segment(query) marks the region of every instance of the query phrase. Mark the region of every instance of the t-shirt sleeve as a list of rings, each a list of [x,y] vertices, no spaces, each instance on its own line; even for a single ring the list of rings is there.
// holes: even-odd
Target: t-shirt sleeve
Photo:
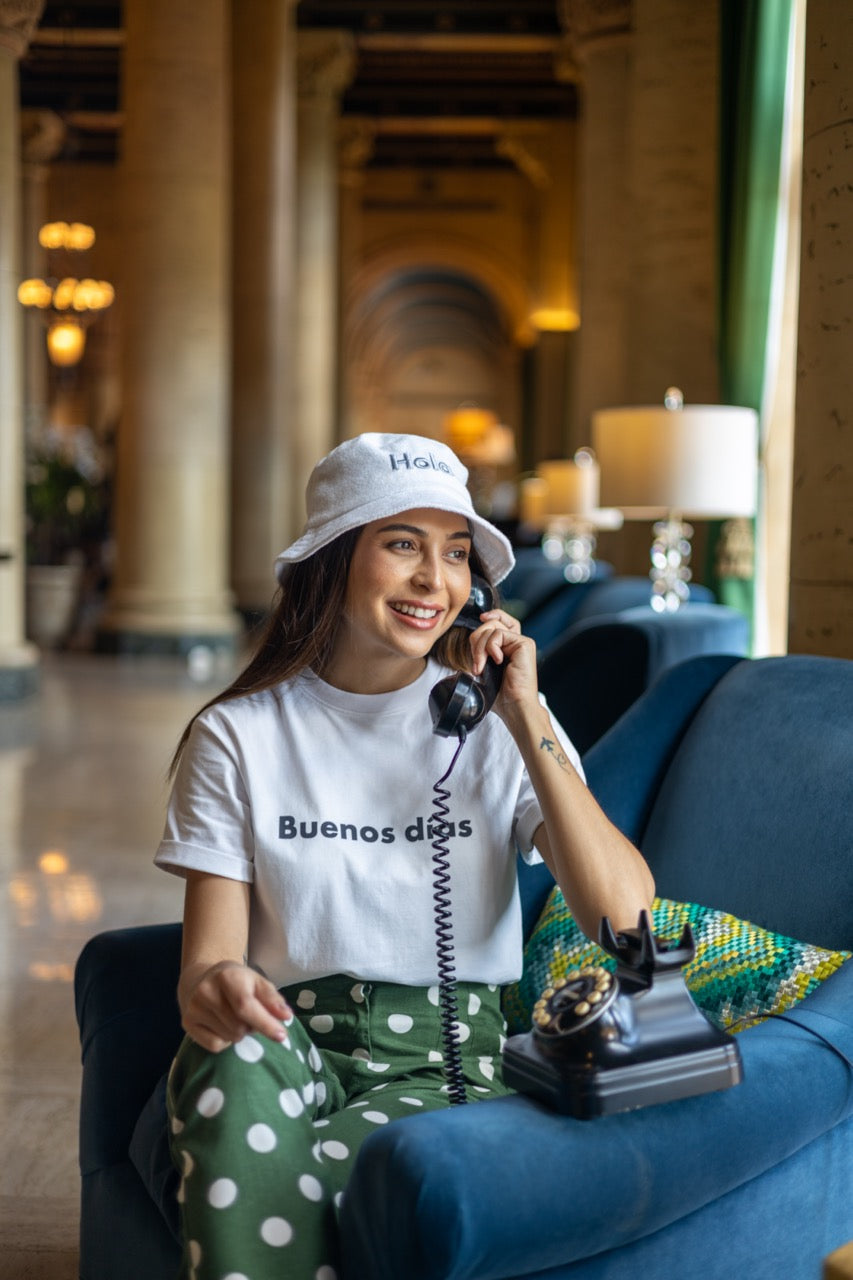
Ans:
[[[533,844],[534,834],[543,820],[541,808],[531,781],[525,768],[522,777],[515,817],[515,834],[518,851],[527,863],[533,864],[542,861],[541,857]],[[551,714],[551,720],[558,742],[557,748],[563,752],[584,782],[586,779],[579,753],[558,721]],[[547,703],[544,695],[540,693],[540,702],[547,708]]]
[[[245,882],[252,882],[254,875],[254,837],[251,810],[240,763],[241,757],[226,721],[216,716],[203,716],[195,721],[181,759],[168,806],[163,838],[155,857],[155,865],[180,876],[190,869]]]

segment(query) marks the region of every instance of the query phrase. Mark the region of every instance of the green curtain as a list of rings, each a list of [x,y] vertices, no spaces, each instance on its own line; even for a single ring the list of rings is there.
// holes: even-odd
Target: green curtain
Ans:
[[[793,0],[720,0],[720,155],[718,261],[718,309],[720,402],[761,410],[777,218],[779,206],[779,181],[790,42],[793,25]],[[737,608],[753,619],[754,581],[748,555],[739,557],[741,566],[731,565],[731,527],[716,521],[709,530],[707,580],[721,602]]]

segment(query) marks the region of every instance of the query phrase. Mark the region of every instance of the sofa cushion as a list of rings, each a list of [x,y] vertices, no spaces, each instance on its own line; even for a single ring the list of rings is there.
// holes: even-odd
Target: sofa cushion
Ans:
[[[764,929],[717,909],[658,898],[653,903],[654,934],[676,942],[686,923],[692,926],[696,947],[694,958],[684,966],[684,978],[696,1004],[717,1027],[735,1032],[794,1006],[850,957],[850,952],[826,950]],[[523,979],[504,990],[504,1009],[510,1032],[524,1031],[530,1027],[532,1007],[542,991],[572,970],[588,965],[601,965],[613,971],[617,960],[583,934],[571,913],[559,888],[555,886],[525,949]]]

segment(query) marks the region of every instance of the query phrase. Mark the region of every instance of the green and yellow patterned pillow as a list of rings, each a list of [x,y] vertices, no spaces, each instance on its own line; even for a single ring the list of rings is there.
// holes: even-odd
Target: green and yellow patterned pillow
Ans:
[[[696,945],[695,957],[684,967],[684,978],[696,1004],[717,1027],[738,1032],[796,1004],[831,974],[852,954],[846,951],[830,951],[771,932],[717,909],[657,898],[653,902],[653,927],[657,937],[677,941],[686,922],[692,926]],[[613,971],[616,960],[582,933],[571,914],[558,887],[553,889],[525,949],[523,977],[505,989],[503,1003],[510,1034],[529,1029],[533,1005],[543,990],[572,969],[589,965],[601,965]]]

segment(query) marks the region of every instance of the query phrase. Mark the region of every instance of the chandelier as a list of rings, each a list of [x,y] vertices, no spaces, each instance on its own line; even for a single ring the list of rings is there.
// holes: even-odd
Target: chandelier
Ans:
[[[85,349],[86,329],[114,300],[114,287],[106,281],[60,273],[47,279],[33,278],[22,281],[17,291],[18,300],[23,306],[36,308],[47,328],[47,348],[50,361],[57,367],[72,367],[79,362]],[[38,238],[41,246],[50,252],[62,254],[63,267],[68,263],[71,255],[86,252],[95,242],[95,230],[85,223],[60,221],[46,224],[40,229]]]

